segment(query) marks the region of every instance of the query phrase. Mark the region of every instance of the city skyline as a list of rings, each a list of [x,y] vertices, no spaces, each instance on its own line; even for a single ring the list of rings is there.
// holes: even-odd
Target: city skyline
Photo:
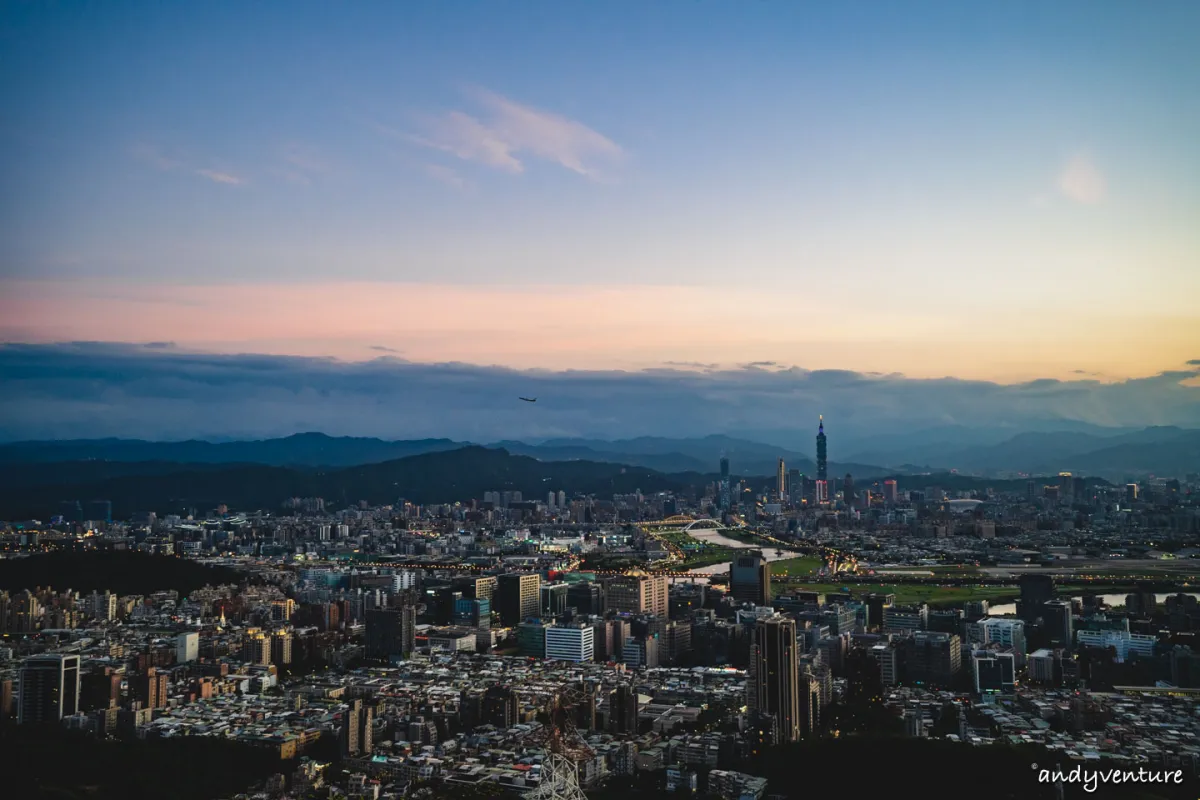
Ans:
[[[858,11],[772,4],[719,8],[677,3],[574,8],[533,3],[509,10],[478,3],[416,8],[363,4],[351,15],[300,2],[284,16],[231,4],[168,8],[139,3],[106,10],[32,4],[6,11],[5,85],[14,114],[0,132],[0,157],[12,198],[0,223],[0,339],[11,342],[173,342],[182,351],[336,358],[361,364],[384,354],[422,363],[457,362],[522,369],[610,371],[768,362],[804,368],[1019,384],[1042,379],[1121,384],[1186,370],[1199,340],[1200,176],[1200,104],[1191,88],[1200,68],[1192,37],[1200,12],[1192,3],[1160,4],[1153,15],[1111,4],[1012,4],[984,10],[930,2],[913,9]]]

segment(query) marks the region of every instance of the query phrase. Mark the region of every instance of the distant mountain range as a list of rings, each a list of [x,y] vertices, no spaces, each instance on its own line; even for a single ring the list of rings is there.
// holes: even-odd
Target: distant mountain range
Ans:
[[[1062,471],[1117,479],[1150,475],[1182,477],[1189,472],[1200,472],[1200,431],[1171,427],[1150,427],[1139,431],[1109,436],[1070,432],[1021,434],[994,446],[971,448],[948,454],[938,462],[943,466],[974,473],[1021,471],[1033,474],[1050,474]]]
[[[415,455],[460,449],[474,444],[444,439],[386,441],[374,438],[332,437],[319,433],[306,433],[275,439],[213,443],[204,441],[162,442],[115,439],[17,442],[0,446],[0,464],[42,464],[69,461],[156,462],[207,464],[243,463],[293,467],[344,467],[388,461]],[[547,461],[591,461],[643,467],[662,472],[717,472],[721,456],[729,457],[733,473],[740,475],[769,475],[775,473],[779,457],[788,465],[810,476],[816,472],[815,462],[804,454],[761,443],[716,435],[692,439],[646,437],[624,440],[555,439],[535,444],[507,440],[484,446]],[[831,462],[830,475],[852,474],[862,478],[883,476],[888,470],[866,464]]]
[[[234,464],[84,460],[34,463],[0,462],[0,520],[46,519],[61,512],[62,501],[110,500],[115,518],[127,518],[136,511],[203,514],[221,504],[240,510],[278,511],[283,501],[291,497],[323,497],[335,508],[356,503],[389,504],[402,498],[421,504],[481,499],[487,491],[519,490],[527,500],[544,500],[549,491],[565,491],[568,495],[591,494],[601,498],[638,491],[649,494],[661,491],[680,493],[702,489],[718,477],[714,472],[662,472],[644,467],[586,460],[548,461],[510,453],[504,449],[467,446],[376,463],[336,468],[238,463]],[[949,489],[1005,488],[1006,481],[945,474],[900,477],[905,489],[938,486]],[[748,476],[751,482],[764,489],[773,483],[774,475]],[[1006,484],[1023,489],[1024,480]]]
[[[277,439],[225,442],[158,442],[112,439],[9,443],[0,446],[0,519],[53,515],[61,500],[111,499],[124,512],[224,503],[233,507],[274,509],[287,496],[321,496],[336,502],[391,502],[402,496],[417,502],[446,502],[480,497],[487,490],[518,489],[540,499],[549,489],[604,494],[637,490],[649,492],[699,486],[716,478],[720,457],[729,457],[732,474],[772,482],[780,457],[789,468],[813,476],[816,466],[806,453],[720,434],[699,438],[642,437],[623,440],[551,439],[534,444],[510,441],[483,446],[443,439],[391,441],[307,433]],[[831,478],[851,473],[859,482],[897,476],[906,489],[930,484],[948,488],[970,475],[986,476],[992,485],[1008,473],[1051,475],[1063,471],[1119,482],[1152,474],[1179,477],[1200,471],[1200,430],[1153,426],[1136,432],[1082,431],[1023,433],[1000,441],[963,447],[959,436],[950,431],[939,443],[930,441],[912,459],[881,463],[855,458],[829,464]],[[838,439],[830,437],[831,451],[837,453]],[[881,440],[880,456],[893,444]],[[958,478],[944,474],[957,469]]]
[[[498,449],[469,446],[454,450],[425,453],[389,461],[334,469],[285,467],[261,464],[185,464],[170,462],[70,461],[35,465],[8,463],[0,466],[0,519],[46,518],[57,513],[63,500],[111,500],[115,517],[126,517],[139,509],[171,513],[193,508],[203,513],[222,503],[234,508],[276,511],[288,497],[322,497],[337,506],[364,501],[374,504],[395,503],[400,497],[420,504],[481,499],[486,491],[519,490],[530,500],[544,499],[551,490],[611,497],[615,493],[674,491],[705,484],[706,477],[697,473],[666,474],[644,468],[586,461],[547,462]]]

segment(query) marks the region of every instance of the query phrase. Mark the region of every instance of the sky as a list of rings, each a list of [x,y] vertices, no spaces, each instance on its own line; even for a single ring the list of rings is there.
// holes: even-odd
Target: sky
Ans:
[[[4,3],[0,26],[0,341],[20,346],[102,341],[135,353],[146,343],[172,343],[157,359],[215,355],[337,360],[348,369],[461,363],[482,370],[585,372],[617,382],[670,372],[670,385],[699,397],[738,390],[750,408],[755,392],[741,365],[773,361],[772,369],[900,376],[927,388],[946,378],[1004,389],[1046,379],[1077,384],[1074,410],[1037,412],[1091,421],[1113,417],[1098,387],[1143,392],[1140,407],[1116,416],[1187,421],[1200,394],[1192,362],[1200,353],[1200,5],[1193,2],[913,3],[495,3],[128,3]],[[1184,394],[1184,413],[1145,387],[1165,379]],[[93,403],[91,420],[101,428],[125,412]],[[309,406],[293,397],[299,425]]]

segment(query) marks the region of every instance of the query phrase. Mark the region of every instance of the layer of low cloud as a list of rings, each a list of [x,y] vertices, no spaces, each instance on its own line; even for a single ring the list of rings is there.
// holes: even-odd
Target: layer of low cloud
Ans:
[[[578,121],[547,111],[524,105],[488,90],[472,89],[467,94],[481,110],[475,113],[455,110],[439,115],[428,115],[418,118],[419,133],[406,135],[408,141],[513,174],[525,172],[527,156],[540,159],[593,179],[603,179],[607,170],[623,158],[622,148],[607,137]]]
[[[0,344],[0,435],[2,439],[123,437],[157,439],[270,437],[306,431],[389,438],[448,437],[479,442],[577,436],[620,439],[633,436],[772,435],[781,443],[810,441],[812,421],[823,412],[829,430],[837,430],[841,445],[953,426],[1021,431],[1156,425],[1200,426],[1200,387],[1187,385],[1200,373],[1195,366],[1150,377],[1119,382],[1041,380],[1013,385],[953,379],[914,379],[837,370],[658,369],[644,372],[518,370],[462,364],[420,364],[390,356],[358,363],[332,359],[258,355],[217,355],[131,344]],[[538,396],[537,405],[519,403],[518,396]]]
[[[1087,154],[1079,154],[1070,159],[1059,175],[1058,182],[1059,189],[1066,197],[1079,203],[1091,205],[1104,201],[1107,191],[1105,176]]]

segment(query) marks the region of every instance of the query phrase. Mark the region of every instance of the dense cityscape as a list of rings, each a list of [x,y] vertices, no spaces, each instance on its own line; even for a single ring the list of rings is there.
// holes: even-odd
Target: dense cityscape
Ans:
[[[1198,800],[1200,790],[1200,0],[898,3],[371,0],[42,2],[0,4],[0,800],[963,800]]]
[[[813,477],[779,464],[771,478],[737,478],[725,457],[711,480],[684,494],[581,496],[550,488],[536,500],[503,488],[441,504],[337,505],[321,497],[283,497],[276,510],[217,508],[113,520],[108,500],[66,500],[48,522],[10,521],[2,538],[6,587],[0,594],[0,716],[8,726],[54,726],[101,741],[224,740],[254,749],[272,762],[269,771],[226,797],[379,799],[463,790],[548,798],[616,790],[706,794],[734,800],[795,796],[766,763],[780,748],[874,736],[943,741],[981,748],[1027,746],[1062,764],[1196,773],[1200,765],[1200,610],[1194,588],[1200,563],[1200,482],[1196,474],[1117,485],[1067,474],[1028,479],[1020,490],[943,490],[921,476],[871,482],[827,475],[828,436],[820,420]]]

